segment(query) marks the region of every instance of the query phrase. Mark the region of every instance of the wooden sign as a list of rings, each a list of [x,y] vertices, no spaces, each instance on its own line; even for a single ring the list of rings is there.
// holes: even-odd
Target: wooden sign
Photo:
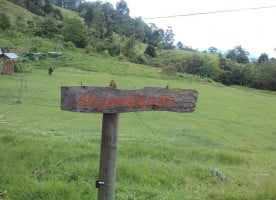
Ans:
[[[185,112],[192,112],[195,110],[198,93],[196,90],[184,89],[171,89],[152,87],[148,87],[138,90],[122,90],[109,87],[96,87],[74,86],[61,86],[61,109],[76,112],[101,113],[121,113],[125,112],[148,111],[162,111]]]
[[[116,164],[119,118],[119,113],[141,111],[162,111],[185,112],[192,112],[195,110],[198,94],[197,90],[181,89],[175,89],[163,88],[149,87],[138,90],[124,90],[116,89],[115,81],[111,80],[110,85],[112,87],[97,87],[75,86],[61,86],[61,109],[76,112],[103,113],[102,133],[99,175],[99,180],[96,181],[96,188],[98,188],[98,200],[113,200],[115,192]]]

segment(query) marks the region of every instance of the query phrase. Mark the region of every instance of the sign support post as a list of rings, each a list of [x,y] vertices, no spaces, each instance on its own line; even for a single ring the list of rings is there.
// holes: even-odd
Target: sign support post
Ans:
[[[101,149],[100,157],[99,174],[99,180],[97,180],[96,185],[98,189],[98,200],[114,200],[115,189],[116,169],[117,149],[118,139],[119,113],[111,113],[109,114],[103,114],[102,128]]]

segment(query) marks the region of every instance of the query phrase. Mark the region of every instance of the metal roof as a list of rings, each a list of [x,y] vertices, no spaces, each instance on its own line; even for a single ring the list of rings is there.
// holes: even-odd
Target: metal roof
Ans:
[[[20,57],[18,56],[14,53],[4,53],[4,55],[10,59],[17,59]]]

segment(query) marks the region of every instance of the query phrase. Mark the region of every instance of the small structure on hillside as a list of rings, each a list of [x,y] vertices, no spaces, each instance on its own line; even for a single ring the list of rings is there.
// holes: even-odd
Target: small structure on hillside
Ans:
[[[62,56],[62,52],[48,52],[48,57],[53,58],[61,58]]]
[[[42,53],[38,52],[39,53],[26,53],[22,54],[21,58],[25,60],[31,60],[36,61],[41,60],[39,59],[43,56]]]
[[[14,53],[2,53],[2,52],[1,50],[0,59],[0,68],[1,74],[10,74],[14,73],[15,67],[14,60],[20,59],[19,58],[19,56]]]

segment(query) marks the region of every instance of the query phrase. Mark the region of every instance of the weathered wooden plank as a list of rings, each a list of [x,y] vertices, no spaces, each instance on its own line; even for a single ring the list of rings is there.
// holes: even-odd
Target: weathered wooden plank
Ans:
[[[197,90],[183,89],[171,89],[152,87],[148,87],[138,90],[122,90],[109,87],[95,87],[73,86],[61,86],[61,109],[76,112],[101,113],[121,113],[125,112],[148,111],[161,111],[184,112],[192,112],[195,110],[198,94]]]

